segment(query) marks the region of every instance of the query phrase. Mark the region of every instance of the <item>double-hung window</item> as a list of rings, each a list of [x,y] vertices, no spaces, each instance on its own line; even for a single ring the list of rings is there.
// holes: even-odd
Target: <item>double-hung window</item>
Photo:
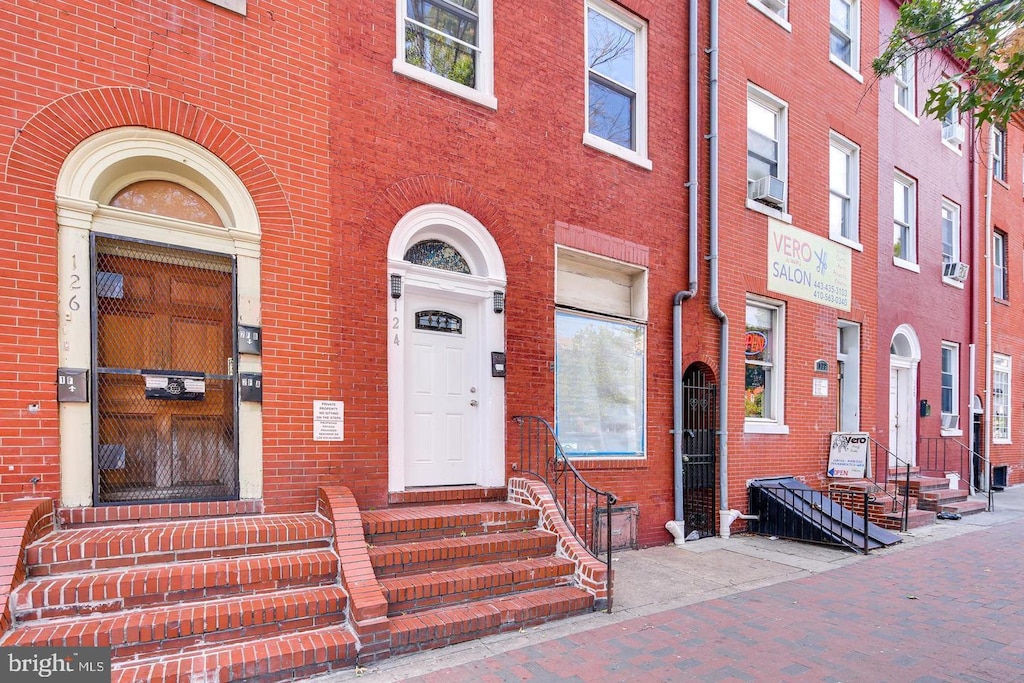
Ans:
[[[787,108],[785,103],[753,85],[748,85],[747,123],[748,143],[747,161],[748,197],[755,201],[784,211],[786,200],[785,186],[787,155],[786,130],[787,126]]]
[[[959,344],[943,342],[941,349],[941,430],[946,431],[959,430],[959,414],[957,400],[959,389]]]
[[[961,227],[959,206],[947,200],[943,200],[941,211],[941,228],[943,275],[943,279],[962,280],[959,273]]]
[[[993,269],[992,277],[993,283],[993,295],[996,299],[1003,300],[1008,300],[1008,278],[1007,255],[1007,241],[1006,234],[1001,231],[997,230],[993,234],[993,241],[992,245],[993,249],[992,259]]]
[[[830,180],[829,214],[830,228],[830,237],[835,240],[859,244],[858,209],[859,179],[859,148],[849,140],[833,132],[830,136],[829,176]]]
[[[493,94],[493,63],[492,0],[398,0],[398,50],[393,65],[394,71],[489,107],[496,108],[497,102]]]
[[[994,441],[1002,443],[1010,443],[1010,437],[1011,371],[1012,365],[1010,356],[999,354],[993,354],[992,363],[992,405],[993,409],[992,422],[992,436]]]
[[[895,88],[894,99],[896,107],[911,117],[916,117],[916,90],[915,86],[916,76],[915,56],[911,54],[895,68]]]
[[[565,248],[559,247],[556,252],[555,373],[555,431],[569,457],[643,457],[645,453],[646,297],[646,269]]]
[[[1006,163],[1006,135],[1005,130],[999,127],[994,127],[993,136],[992,165],[992,169],[993,177],[1003,181],[1007,180]]]
[[[942,122],[942,139],[944,143],[957,150],[959,150],[965,138],[965,132],[961,120],[959,109],[954,105],[944,116]]]
[[[860,6],[858,0],[830,0],[830,58],[848,70],[856,74],[859,70],[859,20]]]
[[[748,296],[746,304],[745,369],[745,432],[784,432],[784,364],[783,360],[784,340],[784,307],[782,303]]]
[[[914,180],[900,173],[896,173],[894,181],[894,233],[893,254],[895,262],[904,265],[916,263],[916,184]]]
[[[615,5],[601,0],[590,0],[586,6],[587,118],[585,143],[648,168],[647,149],[646,24]]]

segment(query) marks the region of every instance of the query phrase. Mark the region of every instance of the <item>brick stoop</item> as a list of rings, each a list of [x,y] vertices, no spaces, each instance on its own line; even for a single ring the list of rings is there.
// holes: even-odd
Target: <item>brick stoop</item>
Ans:
[[[79,521],[90,526],[54,531],[25,547],[28,578],[12,592],[10,603],[15,627],[0,638],[0,646],[29,645],[59,647],[110,646],[114,681],[238,680],[279,681],[354,665],[357,641],[347,624],[348,595],[338,583],[339,559],[332,546],[334,531],[331,521],[312,513],[167,520],[149,519],[148,523],[102,524],[85,516]]]
[[[387,602],[391,654],[439,647],[593,610],[595,595],[577,586],[575,561],[556,555],[559,536],[540,527],[540,511],[535,507],[494,500],[494,495],[479,489],[466,488],[468,503],[450,490],[416,492],[427,504],[412,506],[404,499],[399,507],[361,512],[369,559]]]

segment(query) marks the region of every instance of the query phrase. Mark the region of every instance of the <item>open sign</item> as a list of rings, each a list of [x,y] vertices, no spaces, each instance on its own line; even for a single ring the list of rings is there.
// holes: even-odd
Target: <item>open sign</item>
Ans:
[[[745,341],[745,354],[749,356],[759,354],[763,352],[766,346],[767,341],[765,333],[754,331],[747,331]]]

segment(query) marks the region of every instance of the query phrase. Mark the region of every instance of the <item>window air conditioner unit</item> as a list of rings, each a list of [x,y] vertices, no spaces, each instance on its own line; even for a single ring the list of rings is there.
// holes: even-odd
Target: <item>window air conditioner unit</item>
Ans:
[[[961,262],[948,261],[943,264],[943,277],[960,282],[964,282],[968,276],[969,270],[969,265]]]
[[[780,209],[784,202],[785,188],[785,182],[780,179],[773,176],[766,176],[752,182],[751,191],[751,199],[768,205]]]
[[[964,141],[964,126],[958,123],[951,123],[943,126],[942,131],[942,137],[944,141],[954,145],[961,145]]]
[[[959,415],[944,413],[941,416],[941,428],[945,430],[956,430],[959,426]]]

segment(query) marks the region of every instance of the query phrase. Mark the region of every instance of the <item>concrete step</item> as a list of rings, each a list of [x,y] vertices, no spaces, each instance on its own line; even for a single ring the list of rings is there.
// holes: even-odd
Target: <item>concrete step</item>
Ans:
[[[197,562],[119,568],[98,572],[30,578],[13,592],[11,602],[16,620],[23,622],[34,619],[113,612],[161,603],[170,604],[261,591],[335,584],[338,576],[338,557],[331,550],[304,550],[298,551]]]
[[[473,565],[509,561],[529,557],[551,556],[555,551],[557,539],[555,535],[546,531],[534,529],[518,532],[505,532],[492,534],[449,538],[369,547],[368,552],[371,565],[379,578],[384,578],[425,572],[446,570]]]
[[[503,502],[483,502],[458,504],[392,508],[361,513],[364,532],[369,543],[376,545],[399,542],[427,540],[453,536],[475,535],[537,528],[539,511],[535,508]]]
[[[440,608],[393,618],[390,625],[392,650],[395,654],[442,647],[496,633],[510,631],[587,612],[593,609],[593,596],[585,591],[572,587],[556,587],[501,597],[496,599]]]
[[[203,645],[172,656],[159,656],[133,661],[115,660],[112,665],[112,683],[208,683],[232,681],[242,681],[258,683],[300,679],[340,669],[354,667],[356,660],[355,637],[344,626],[331,626],[322,629],[310,630],[273,637],[255,639],[244,643],[211,647]]]
[[[911,476],[909,483],[912,495],[929,491],[943,489],[949,489],[949,480],[944,477],[917,476]],[[906,482],[903,478],[895,482],[901,492]]]
[[[458,569],[390,578],[381,581],[385,596],[389,604],[389,616],[393,616],[513,593],[568,584],[574,577],[575,565],[571,560],[555,557],[546,557],[505,563],[477,565]]]
[[[110,646],[115,659],[135,658],[152,654],[168,655],[181,652],[194,646],[206,646],[278,635],[283,632],[306,630],[345,622],[346,595],[340,587],[326,586],[167,605],[88,616],[72,616],[59,619],[42,619],[9,632],[0,642],[4,646],[91,647]]]
[[[53,532],[25,549],[30,576],[40,576],[151,564],[217,559],[251,554],[293,551],[329,547],[333,533],[332,524],[316,514],[294,514],[290,515],[258,515],[234,518],[193,519],[174,522],[78,528]]]

